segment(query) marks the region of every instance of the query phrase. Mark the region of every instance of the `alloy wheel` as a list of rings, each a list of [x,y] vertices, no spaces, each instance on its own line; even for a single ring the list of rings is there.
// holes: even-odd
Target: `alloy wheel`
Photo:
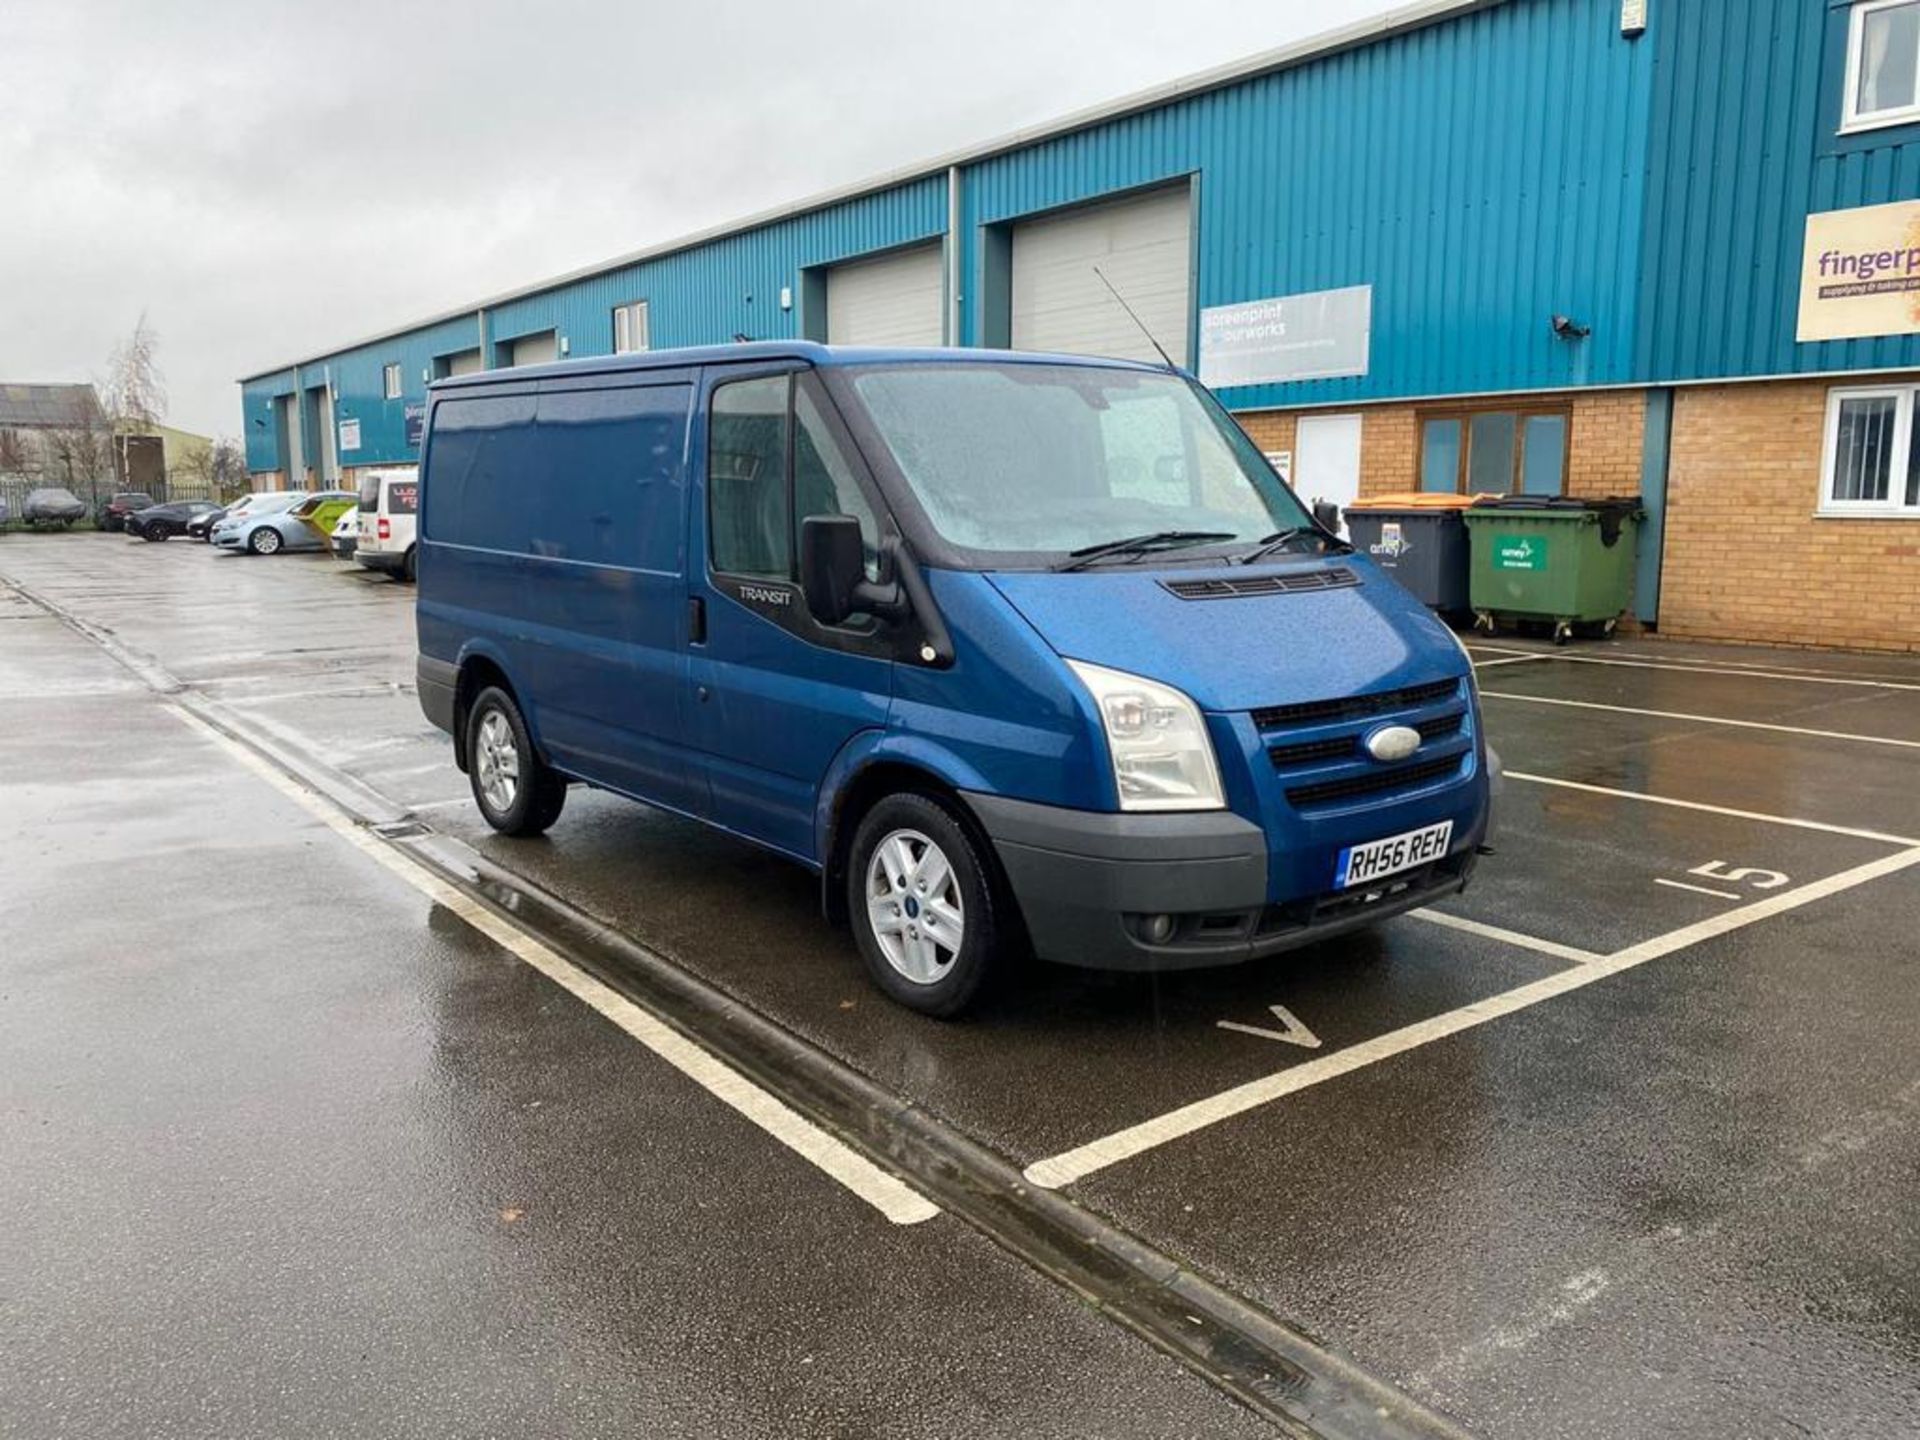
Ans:
[[[869,921],[878,946],[892,969],[919,986],[936,984],[953,969],[965,938],[965,907],[959,881],[946,854],[929,836],[914,829],[890,831],[875,848],[868,864],[865,889]]]

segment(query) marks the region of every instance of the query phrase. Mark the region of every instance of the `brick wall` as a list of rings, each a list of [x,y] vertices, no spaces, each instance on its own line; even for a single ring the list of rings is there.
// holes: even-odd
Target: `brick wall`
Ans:
[[[1865,520],[1818,518],[1828,381],[1808,381],[1687,388],[1676,391],[1660,621],[1662,635],[1864,649],[1920,651],[1920,519]]]
[[[1526,405],[1564,403],[1571,405],[1571,435],[1567,493],[1578,496],[1637,494],[1640,487],[1645,400],[1641,390],[1526,396]],[[1386,404],[1354,407],[1363,417],[1361,452],[1361,495],[1372,496],[1419,489],[1419,413],[1442,406]],[[1296,411],[1246,412],[1236,416],[1264,451],[1296,451]],[[1496,399],[1483,401],[1447,400],[1445,409],[1471,404],[1495,409],[1518,402]]]

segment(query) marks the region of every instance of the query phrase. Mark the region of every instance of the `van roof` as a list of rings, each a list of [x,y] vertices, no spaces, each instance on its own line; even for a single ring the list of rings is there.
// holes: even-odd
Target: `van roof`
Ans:
[[[793,359],[824,367],[900,363],[938,364],[981,363],[1058,364],[1155,372],[1164,368],[1132,360],[1052,353],[953,347],[905,348],[837,346],[802,340],[762,341],[656,350],[620,355],[586,357],[539,365],[476,372],[434,380],[428,389],[439,392],[543,379]]]

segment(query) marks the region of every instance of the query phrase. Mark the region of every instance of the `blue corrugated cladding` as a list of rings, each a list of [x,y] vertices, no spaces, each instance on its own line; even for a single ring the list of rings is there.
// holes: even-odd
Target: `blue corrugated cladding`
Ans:
[[[1649,150],[1651,162],[1639,372],[1649,380],[1920,367],[1920,337],[1903,336],[1801,345],[1795,337],[1806,215],[1920,197],[1920,125],[1839,136],[1849,6],[1841,0],[1686,0],[1656,5],[1657,77]]]
[[[1366,377],[1228,390],[1227,402],[1243,409],[1814,371],[1920,367],[1920,336],[1798,346],[1792,338],[1806,213],[1920,196],[1920,126],[1838,137],[1847,12],[1845,0],[1652,0],[1648,35],[1623,37],[1618,0],[1508,0],[1375,42],[972,163],[961,175],[961,339],[983,340],[984,228],[1165,182],[1192,185],[1195,308],[1359,284],[1374,286],[1373,354]],[[946,232],[946,176],[938,174],[505,303],[485,315],[488,345],[553,329],[576,358],[610,351],[614,306],[646,298],[655,347],[804,334],[802,270],[939,236]],[[279,469],[272,397],[334,377],[339,417],[361,420],[361,448],[345,464],[405,460],[404,402],[419,399],[434,356],[477,344],[477,320],[468,316],[248,382],[243,392],[249,465]],[[1569,343],[1548,330],[1555,313],[1592,327],[1590,338]],[[382,399],[381,366],[401,363],[404,398]]]
[[[493,349],[516,338],[553,331],[567,340],[569,359],[612,353],[614,307],[643,299],[649,302],[650,338],[654,348],[724,342],[741,333],[757,339],[793,338],[801,334],[801,270],[926,239],[945,233],[945,178],[936,176],[510,301],[485,312],[487,363],[495,363]],[[338,456],[343,466],[415,461],[417,453],[405,443],[404,408],[422,400],[435,360],[480,345],[478,314],[461,317],[299,366],[298,382],[303,392],[325,384],[330,372],[336,398],[335,418],[360,420],[360,449]],[[294,389],[294,371],[248,381],[242,388],[250,470],[282,469],[275,441],[274,398]],[[401,365],[402,396],[384,399],[384,365]],[[318,436],[307,426],[305,466],[318,466]],[[783,286],[792,292],[792,308],[779,306]]]
[[[1652,54],[1648,42],[1621,36],[1617,0],[1530,0],[1500,5],[989,160],[969,171],[963,205],[969,299],[981,291],[979,227],[1162,180],[1194,177],[1195,297],[1199,307],[1361,284],[1375,287],[1371,372],[1363,378],[1232,389],[1223,398],[1236,407],[1318,404],[1387,397],[1616,383],[1630,379]],[[1549,317],[1559,312],[1592,326],[1592,338],[1573,344],[1551,335]],[[983,333],[978,307],[968,304],[962,330],[975,339]]]
[[[739,333],[755,339],[789,339],[801,335],[801,270],[942,235],[946,224],[945,179],[934,176],[617,270],[511,302],[487,313],[490,343],[554,329],[569,340],[569,358],[612,353],[612,312],[617,306],[644,299],[649,304],[650,340],[654,348],[726,342]],[[781,288],[791,290],[792,308],[780,308]]]

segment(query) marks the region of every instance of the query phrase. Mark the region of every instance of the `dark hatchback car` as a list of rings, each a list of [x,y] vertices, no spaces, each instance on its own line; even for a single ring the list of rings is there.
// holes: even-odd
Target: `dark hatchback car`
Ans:
[[[203,542],[210,542],[212,529],[224,518],[230,506],[216,506],[194,516],[187,522],[184,532],[188,537]]]
[[[187,500],[154,505],[126,516],[124,522],[126,532],[151,542],[163,541],[173,536],[187,534],[191,523],[222,509],[216,503],[204,500]]]
[[[124,529],[128,517],[137,511],[152,507],[156,504],[152,496],[141,492],[123,492],[112,495],[101,509],[99,516],[100,528],[107,531],[120,531]]]

